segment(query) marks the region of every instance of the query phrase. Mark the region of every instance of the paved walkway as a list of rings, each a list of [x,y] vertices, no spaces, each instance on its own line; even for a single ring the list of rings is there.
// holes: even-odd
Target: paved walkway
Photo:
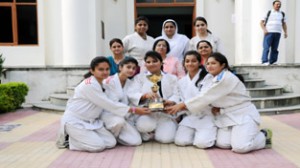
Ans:
[[[215,148],[203,150],[192,147],[178,147],[172,144],[161,144],[150,142],[137,147],[129,147],[121,146],[99,153],[76,152],[63,149],[57,149],[54,144],[61,114],[35,111],[31,109],[23,109],[15,112],[0,115],[0,168],[41,168],[45,167],[56,168],[78,167],[83,168],[209,168],[213,167],[218,168],[291,168],[300,167],[300,114],[291,114],[271,116],[263,116],[263,122],[262,127],[268,127],[272,128],[274,134],[273,145],[273,149],[266,149],[253,152],[246,154],[237,154],[227,150]]]

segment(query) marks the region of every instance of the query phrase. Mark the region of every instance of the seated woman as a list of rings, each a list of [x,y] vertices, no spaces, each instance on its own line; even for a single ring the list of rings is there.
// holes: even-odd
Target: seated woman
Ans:
[[[214,123],[214,118],[211,112],[211,108],[206,107],[202,109],[199,109],[197,114],[190,114],[184,117],[180,123],[175,137],[175,144],[182,146],[193,145],[199,148],[205,148],[212,147],[215,143],[216,138],[217,128]],[[184,101],[188,100],[196,96],[200,91],[204,89],[201,83],[207,72],[202,64],[201,66],[201,58],[198,52],[191,50],[186,53],[184,57],[184,66],[187,71],[187,75],[180,79],[178,83],[181,97],[181,100]]]
[[[147,105],[147,102],[160,98],[164,98],[164,105],[173,104],[179,101],[179,96],[177,84],[177,77],[173,75],[166,73],[162,71],[163,60],[159,53],[154,51],[150,51],[146,53],[144,58],[146,69],[147,67],[147,72],[141,73],[134,77],[134,84],[131,91],[127,93],[131,102],[135,105]],[[150,115],[144,115],[137,118],[136,126],[138,130],[141,134],[143,140],[146,141],[153,139],[153,138],[157,141],[163,143],[173,143],[177,127],[177,124],[174,118],[170,115],[160,111],[153,110]],[[157,83],[159,86],[157,93],[153,92],[151,88],[155,85],[147,78],[153,75],[160,76],[161,80]]]
[[[132,85],[133,81],[129,78],[133,77],[138,66],[137,60],[131,57],[125,57],[119,64],[119,73],[116,74],[105,79],[103,83],[105,86],[108,97],[115,102],[120,102],[128,105],[129,101],[127,97],[128,90]],[[134,114],[127,114],[125,117],[114,114],[110,112],[104,111],[101,116],[101,118],[104,122],[105,127],[111,132],[113,133],[119,143],[126,145],[134,146],[139,145],[142,143],[141,137],[139,133],[134,126]]]
[[[58,148],[64,148],[69,147],[70,150],[97,152],[102,151],[107,148],[113,148],[116,144],[115,137],[107,130],[103,126],[103,122],[99,118],[104,109],[118,115],[125,116],[129,113],[133,113],[142,114],[149,113],[149,110],[145,108],[140,108],[130,107],[127,105],[117,102],[111,101],[106,95],[102,83],[104,79],[108,77],[110,68],[109,60],[105,57],[96,57],[91,61],[89,73],[85,75],[85,79],[75,88],[74,96],[68,101],[66,109],[61,120],[61,126],[59,132],[59,136],[56,144]]]
[[[259,113],[255,106],[252,103],[244,84],[239,80],[237,76],[230,72],[228,62],[225,56],[219,53],[214,53],[207,59],[206,68],[209,73],[203,81],[203,86],[207,85],[206,88],[193,98],[173,106],[165,108],[169,114],[174,114],[181,110],[187,109],[191,113],[197,114],[202,109],[208,106],[218,107],[212,109],[212,113],[215,117],[215,123],[218,128],[217,135],[216,146],[223,148],[231,148],[233,152],[241,153],[245,153],[267,147],[271,147],[271,143],[272,131],[268,129],[264,129],[259,132],[260,117]]]
[[[153,47],[153,51],[154,51],[158,52],[161,56],[163,60],[163,71],[174,75],[178,77],[179,79],[185,75],[185,72],[181,63],[176,57],[169,55],[168,57],[167,55],[170,51],[170,47],[168,42],[164,39],[159,39],[155,41]],[[144,63],[141,69],[141,72],[143,72],[147,71],[145,65],[144,67]]]

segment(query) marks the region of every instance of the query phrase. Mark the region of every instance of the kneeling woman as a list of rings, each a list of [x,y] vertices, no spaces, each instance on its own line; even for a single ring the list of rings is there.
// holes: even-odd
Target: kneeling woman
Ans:
[[[175,138],[175,144],[182,146],[193,145],[199,148],[205,148],[212,147],[215,143],[216,138],[217,128],[214,123],[214,118],[211,112],[211,107],[207,107],[202,109],[199,109],[197,114],[192,114],[185,116],[179,124],[178,130],[177,130]],[[187,75],[180,79],[178,83],[181,97],[181,101],[185,101],[191,99],[199,94],[199,92],[205,89],[202,82],[204,78],[207,74],[207,72],[203,65],[201,65],[201,58],[200,54],[196,51],[191,50],[185,53],[183,62],[185,68],[187,72]]]
[[[135,76],[133,89],[128,94],[130,101],[136,105],[142,105],[146,102],[150,101],[156,98],[163,98],[165,106],[166,105],[175,103],[179,101],[179,94],[177,86],[177,77],[171,74],[166,73],[162,71],[163,67],[163,62],[162,58],[160,54],[154,51],[150,51],[146,53],[144,58],[145,64],[147,71]],[[177,125],[176,121],[172,117],[172,116],[161,111],[154,111],[149,115],[139,116],[136,122],[136,126],[138,130],[141,134],[144,141],[150,140],[153,138],[157,141],[163,143],[170,143],[174,142],[175,132],[176,134]],[[153,87],[153,83],[147,78],[152,75],[161,76],[161,80],[158,82],[159,88],[158,92],[154,94],[151,88]]]
[[[215,117],[215,123],[218,127],[216,145],[221,148],[232,148],[232,151],[239,153],[244,153],[260,149],[271,146],[271,138],[272,134],[271,130],[266,129],[266,130],[259,131],[260,117],[259,113],[255,106],[251,102],[250,98],[244,84],[240,81],[238,77],[229,71],[229,67],[228,62],[225,56],[219,53],[214,53],[207,58],[206,67],[209,73],[203,81],[204,85],[208,85],[208,88],[193,98],[171,107],[167,108],[168,113],[173,114],[180,110],[187,109],[192,113],[199,113],[199,110],[209,106],[218,107],[211,110]]]
[[[97,152],[101,151],[107,148],[113,148],[116,144],[115,137],[107,130],[103,127],[103,123],[100,119],[101,113],[106,110],[118,115],[124,116],[131,112],[135,112],[139,114],[147,113],[148,109],[138,108],[132,108],[124,104],[112,101],[106,96],[105,91],[102,85],[103,80],[109,76],[110,66],[108,59],[104,57],[96,57],[91,61],[89,74],[85,75],[86,79],[81,82],[75,89],[74,96],[68,101],[66,109],[61,120],[61,125],[58,139],[56,145],[60,148],[69,147],[70,150]]]
[[[132,57],[126,57],[120,62],[118,66],[119,71],[116,75],[111,76],[104,80],[104,83],[108,97],[115,102],[120,102],[128,105],[129,101],[127,97],[128,90],[132,85],[133,81],[131,79],[134,75],[138,66],[138,63],[136,59]],[[135,118],[136,115],[132,114],[127,114],[124,118],[124,116],[117,115],[110,112],[104,111],[101,116],[101,118],[104,122],[105,127],[111,132],[112,132],[120,144],[133,146],[140,145],[142,142],[140,134],[134,126]]]

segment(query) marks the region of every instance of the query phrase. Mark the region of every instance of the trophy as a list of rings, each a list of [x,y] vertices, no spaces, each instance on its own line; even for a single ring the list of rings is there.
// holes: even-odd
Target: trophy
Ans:
[[[148,104],[148,108],[152,111],[162,111],[164,108],[163,101],[161,97],[160,97],[153,99],[149,100]],[[157,93],[159,91],[159,87],[157,83],[161,80],[162,76],[161,75],[157,76],[159,75],[150,75],[146,77],[153,83],[153,87],[152,85],[151,89],[153,93]]]

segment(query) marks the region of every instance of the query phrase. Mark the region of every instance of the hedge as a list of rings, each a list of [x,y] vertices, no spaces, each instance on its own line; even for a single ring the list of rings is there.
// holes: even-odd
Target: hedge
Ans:
[[[1,84],[0,85],[0,113],[9,112],[7,111],[12,111],[20,107],[23,102],[25,102],[25,97],[27,94],[29,90],[28,86],[24,83],[20,82],[9,82],[11,83]]]

